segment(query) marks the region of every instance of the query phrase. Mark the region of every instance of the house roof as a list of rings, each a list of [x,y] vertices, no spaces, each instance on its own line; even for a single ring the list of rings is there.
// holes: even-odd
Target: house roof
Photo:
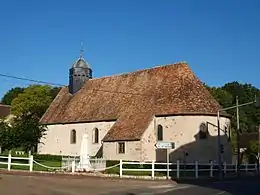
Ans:
[[[103,141],[136,140],[140,140],[144,132],[155,115],[180,114],[216,114],[220,106],[218,103],[195,75],[186,63],[179,63],[161,66],[129,73],[100,78],[91,79],[87,81],[83,88],[73,95],[69,93],[67,87],[63,87],[43,116],[40,122],[44,124],[70,123],[106,120],[115,120],[115,123],[104,138]]]
[[[10,116],[10,106],[8,105],[0,104],[0,118],[4,118],[8,116],[9,114]]]

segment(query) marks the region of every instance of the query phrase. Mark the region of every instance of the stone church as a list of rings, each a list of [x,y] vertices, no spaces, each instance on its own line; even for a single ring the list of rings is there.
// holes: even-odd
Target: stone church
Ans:
[[[98,78],[92,78],[92,69],[82,56],[73,65],[69,71],[69,86],[62,88],[41,119],[41,123],[47,125],[47,132],[38,147],[38,153],[43,154],[79,156],[82,136],[87,132],[90,156],[101,157],[110,160],[127,160],[146,161],[151,160],[164,161],[166,157],[166,149],[156,149],[156,142],[174,142],[175,148],[168,150],[171,161],[180,160],[190,162],[197,160],[201,162],[217,161],[217,111],[221,107],[192,71],[188,64],[184,62],[154,67],[129,73]],[[228,133],[231,118],[223,112],[220,117],[221,133],[221,142],[224,147],[223,160],[231,161],[231,150]]]

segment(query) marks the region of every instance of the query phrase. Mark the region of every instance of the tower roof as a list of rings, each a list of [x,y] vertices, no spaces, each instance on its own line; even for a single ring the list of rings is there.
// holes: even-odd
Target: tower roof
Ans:
[[[81,42],[80,56],[78,57],[80,58],[76,59],[78,60],[73,63],[72,68],[89,68],[90,70],[90,66],[83,57],[84,55],[83,42]]]
[[[85,61],[83,57],[81,57],[73,63],[72,68],[89,68],[90,70],[90,68],[89,64]]]

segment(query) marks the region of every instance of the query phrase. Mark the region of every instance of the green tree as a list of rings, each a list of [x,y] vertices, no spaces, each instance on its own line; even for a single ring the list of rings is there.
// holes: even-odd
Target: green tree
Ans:
[[[32,85],[24,89],[23,93],[21,93],[12,101],[11,106],[11,112],[15,117],[12,122],[11,127],[12,125],[13,138],[9,137],[16,141],[15,147],[19,147],[24,148],[27,152],[28,150],[37,151],[37,145],[46,130],[46,127],[38,123],[40,119],[47,109],[52,101],[56,93],[57,95],[58,89],[54,88],[48,85]]]
[[[22,118],[16,118],[14,121],[12,129],[16,134],[17,137],[19,137],[19,147],[21,147],[25,149],[25,151],[29,151],[30,150],[34,152],[37,152],[37,144],[39,143],[42,136],[45,135],[46,127],[45,125],[39,124],[39,120],[37,116],[35,116],[32,114],[28,115],[23,115]]]
[[[49,106],[53,99],[53,97],[51,93],[52,88],[50,86],[46,85],[32,85],[25,89],[23,93],[19,94],[12,102],[11,107],[11,111],[15,116],[20,117],[29,115],[38,118],[39,120]]]
[[[13,99],[15,99],[19,94],[23,93],[24,89],[25,88],[16,87],[11,89],[3,96],[3,97],[1,101],[2,103],[7,105],[11,105]]]
[[[259,146],[259,142],[257,141],[251,141],[249,146],[246,151],[246,155],[249,162],[252,163],[258,162],[258,158]]]
[[[236,82],[226,83],[222,88],[222,89],[228,92],[232,95],[233,99],[232,100],[232,105],[235,105],[236,101],[236,96],[240,97],[239,98],[239,104],[246,103],[250,102],[254,100],[255,96],[259,94],[259,89],[249,84],[243,84]],[[260,109],[256,108],[254,104],[242,107],[239,108],[240,122],[240,128],[242,132],[253,132],[257,129],[254,128],[260,123]],[[236,128],[236,109],[231,109],[233,110],[228,110],[227,112],[232,115],[232,126]]]
[[[212,88],[208,88],[210,92],[213,96],[219,103],[223,108],[228,107],[232,105],[233,98],[232,94],[231,94],[227,91],[221,88],[217,87],[210,87]]]
[[[50,94],[53,100],[55,98],[61,89],[61,87],[53,87],[50,92]]]
[[[7,150],[11,150],[13,148],[18,146],[19,145],[17,141],[18,139],[17,135],[10,125],[3,121],[0,121],[0,146],[2,151]]]

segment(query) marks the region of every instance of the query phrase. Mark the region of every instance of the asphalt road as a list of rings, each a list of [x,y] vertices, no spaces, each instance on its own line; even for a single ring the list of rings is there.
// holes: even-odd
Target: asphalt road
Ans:
[[[18,194],[21,195],[260,195],[260,177],[256,178],[252,178],[222,182],[202,182],[195,184],[187,183],[177,184],[173,181],[153,181],[131,180],[105,178],[78,176],[61,176],[36,174],[15,173],[9,174],[0,172],[0,195]]]
[[[195,184],[179,184],[175,186],[170,186],[170,184],[167,188],[167,185],[163,186],[157,186],[156,185],[154,189],[149,188],[144,190],[141,189],[133,191],[129,191],[128,194],[137,195],[259,195],[260,193],[260,179],[258,178],[248,178],[250,179],[246,179],[222,182],[215,182],[204,184],[203,183],[194,185]],[[125,193],[120,193],[123,195],[123,194],[127,194],[127,192]]]

